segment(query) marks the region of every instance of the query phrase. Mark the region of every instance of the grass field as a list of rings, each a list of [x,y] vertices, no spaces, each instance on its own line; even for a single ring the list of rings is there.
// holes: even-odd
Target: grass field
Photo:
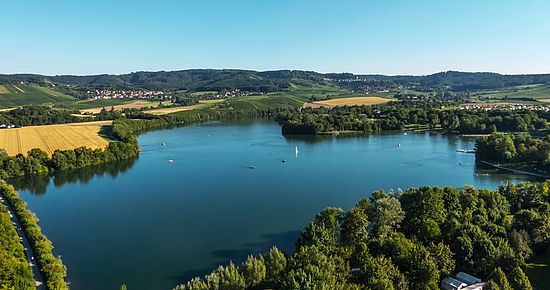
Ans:
[[[542,254],[531,261],[527,264],[526,273],[535,289],[540,290],[547,289],[550,284],[550,250],[546,250],[546,253]]]
[[[0,107],[5,108],[36,104],[53,104],[74,101],[75,99],[71,96],[65,94],[53,88],[37,86],[36,85],[8,84],[10,85],[5,84],[0,86]]]
[[[303,106],[314,108],[322,107],[326,107],[330,108],[338,106],[343,106],[366,105],[371,105],[382,104],[396,100],[394,99],[371,96],[367,97],[360,97],[340,98],[314,102],[310,103],[307,103]]]
[[[0,130],[0,148],[4,148],[11,157],[19,153],[26,154],[30,150],[34,148],[39,148],[51,155],[56,149],[63,150],[72,149],[83,146],[94,149],[99,148],[105,148],[109,142],[100,136],[100,132],[103,126],[111,125],[111,121],[99,121],[97,122],[75,123],[67,124],[40,126],[32,126],[20,128],[8,129],[4,129]]]
[[[198,104],[187,106],[181,106],[162,108],[147,110],[145,112],[150,114],[157,115],[164,115],[178,112],[191,110],[196,109],[202,109],[211,107],[218,103],[225,101],[225,99],[217,99],[215,100],[201,100]]]
[[[159,102],[154,102],[143,100],[135,100],[131,101],[127,101],[121,104],[115,105],[104,105],[102,106],[85,109],[79,110],[83,114],[98,114],[105,107],[108,111],[112,108],[119,111],[126,109],[138,109],[150,107],[157,107],[159,104]]]
[[[241,110],[266,110],[272,108],[296,108],[302,106],[304,102],[302,98],[286,93],[274,93],[270,94],[256,96],[246,96],[228,100],[230,108]]]
[[[501,90],[497,91],[485,92],[477,94],[474,96],[487,98],[492,99],[511,99],[528,98],[541,101],[545,99],[550,100],[550,85],[537,85],[518,86],[511,88]]]

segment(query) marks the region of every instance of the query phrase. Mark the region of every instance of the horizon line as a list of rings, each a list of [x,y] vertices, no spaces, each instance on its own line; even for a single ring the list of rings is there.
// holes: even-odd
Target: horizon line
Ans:
[[[114,76],[125,75],[136,73],[148,73],[171,72],[189,71],[198,70],[210,70],[215,71],[232,70],[239,71],[262,72],[287,71],[295,71],[312,72],[322,74],[347,74],[371,76],[407,77],[417,77],[428,76],[436,74],[451,72],[466,73],[485,73],[511,76],[512,75],[516,76],[525,75],[548,75],[550,72],[505,73],[501,72],[486,70],[475,71],[467,70],[455,70],[453,69],[437,71],[425,74],[417,74],[397,73],[393,74],[375,73],[363,73],[344,71],[321,71],[302,69],[272,69],[262,70],[242,68],[187,68],[185,69],[176,69],[166,70],[162,69],[158,70],[136,70],[128,72],[118,73],[106,73],[72,74],[69,73],[65,74],[54,74],[30,72],[18,72],[0,73],[0,75],[10,76],[21,75],[37,75],[50,77],[63,76],[70,76],[85,77],[89,76],[112,75]]]

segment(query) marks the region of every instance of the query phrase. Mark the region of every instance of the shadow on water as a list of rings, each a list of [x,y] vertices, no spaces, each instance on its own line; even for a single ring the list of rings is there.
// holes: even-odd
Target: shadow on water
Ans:
[[[39,175],[19,177],[10,180],[10,183],[18,190],[23,190],[28,191],[32,194],[37,195],[45,194],[50,183],[52,180],[55,187],[60,187],[68,183],[76,183],[78,182],[86,184],[90,182],[95,177],[103,176],[107,175],[115,178],[118,174],[126,172],[134,165],[138,158],[131,158],[131,159],[114,162],[95,166],[91,166],[75,170],[59,172],[49,175]]]
[[[255,255],[267,253],[271,247],[276,245],[279,249],[288,254],[290,254],[294,249],[294,244],[300,234],[300,230],[288,231],[279,233],[260,235],[261,241],[250,243],[246,243],[243,248],[233,249],[220,249],[212,252],[213,255],[223,260],[222,265],[226,265],[231,261],[238,265],[245,261],[249,255]],[[197,276],[202,277],[210,273],[217,268],[220,264],[213,264],[208,267],[200,269],[195,269],[183,272],[177,275],[168,277],[175,286],[186,282]]]

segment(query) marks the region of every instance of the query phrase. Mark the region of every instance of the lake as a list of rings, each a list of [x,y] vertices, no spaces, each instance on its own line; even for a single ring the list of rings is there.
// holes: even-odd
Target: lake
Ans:
[[[388,190],[422,185],[461,186],[466,184],[493,189],[505,182],[516,182],[525,178],[476,168],[473,154],[457,153],[458,148],[473,149],[475,139],[426,133],[399,133],[352,137],[333,137],[283,138],[278,124],[266,121],[243,121],[231,123],[210,123],[145,133],[138,137],[143,150],[139,159],[68,173],[50,178],[33,178],[17,184],[30,209],[38,215],[42,229],[55,246],[54,253],[61,256],[68,269],[72,289],[117,289],[121,283],[126,283],[129,289],[169,289],[190,278],[210,272],[213,268],[230,260],[241,262],[247,255],[264,252],[274,244],[290,252],[299,232],[318,211],[331,206],[348,209],[377,189]]]

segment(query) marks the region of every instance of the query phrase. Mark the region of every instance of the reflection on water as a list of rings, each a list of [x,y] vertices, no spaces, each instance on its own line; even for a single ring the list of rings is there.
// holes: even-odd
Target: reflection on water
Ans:
[[[61,187],[68,183],[76,183],[78,182],[86,184],[90,182],[95,177],[107,176],[115,177],[119,174],[128,171],[135,163],[138,157],[95,166],[91,166],[76,170],[59,172],[49,175],[43,175],[25,176],[12,179],[9,182],[19,191],[23,190],[29,192],[34,195],[42,195],[46,193],[49,184],[52,180],[55,187]]]

